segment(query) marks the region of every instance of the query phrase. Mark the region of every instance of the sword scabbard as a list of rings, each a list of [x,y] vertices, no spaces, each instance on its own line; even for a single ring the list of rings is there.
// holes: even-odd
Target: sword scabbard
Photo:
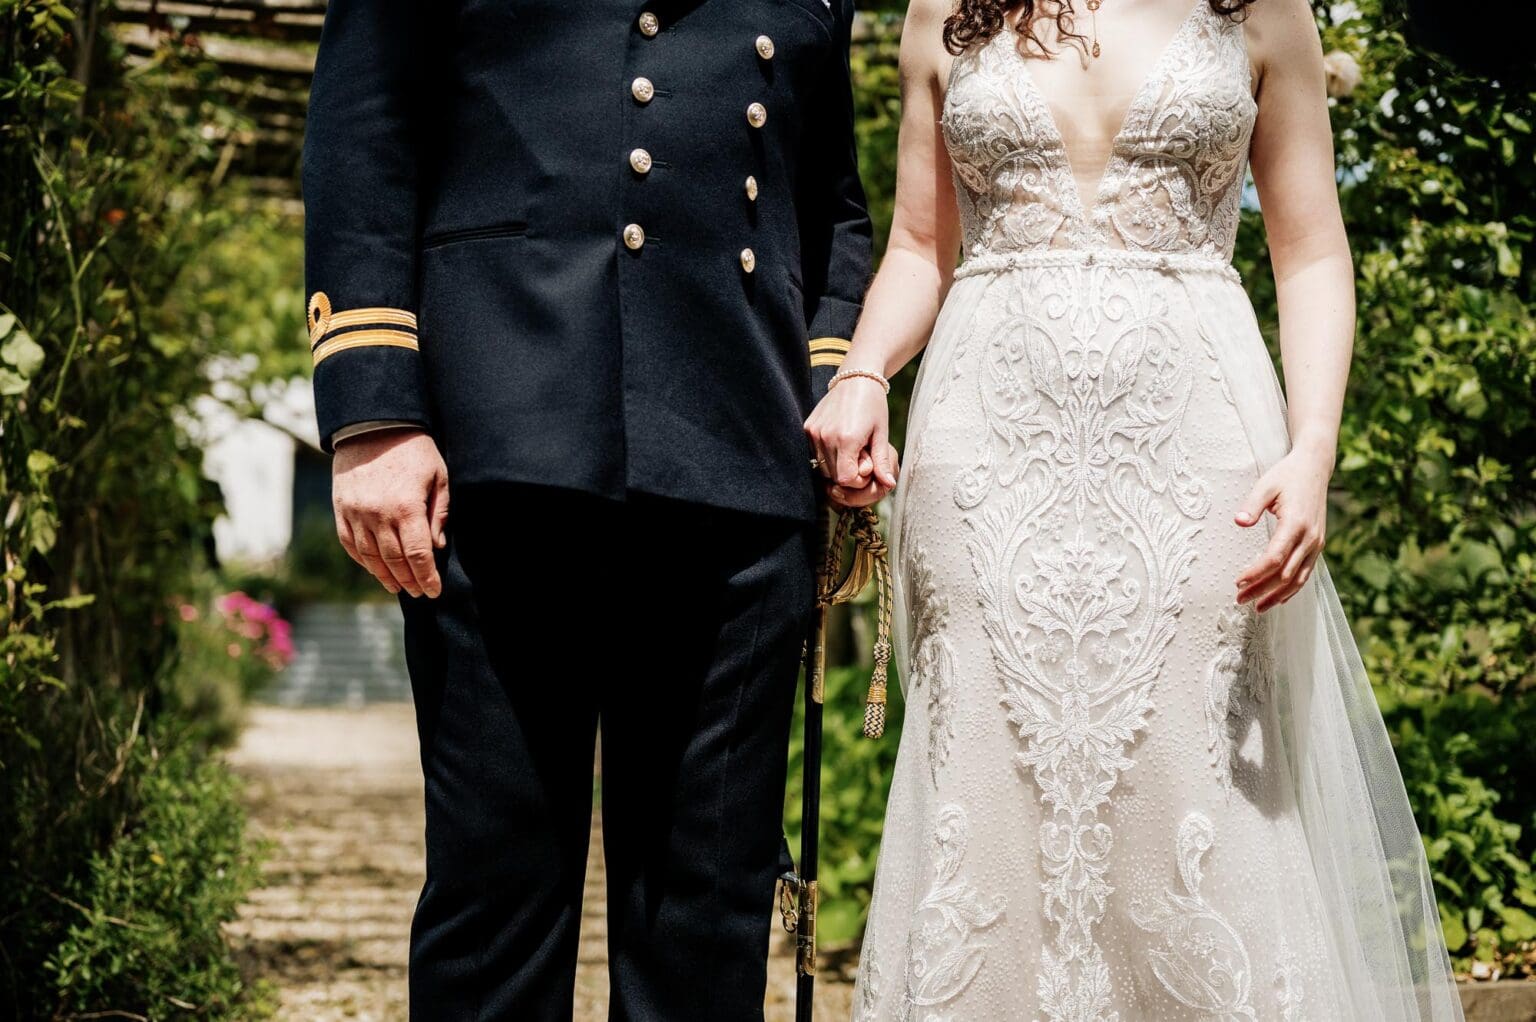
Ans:
[[[815,613],[817,616],[813,647],[810,651],[809,664],[810,696],[816,704],[825,704],[826,641],[828,608],[824,605],[816,607]]]

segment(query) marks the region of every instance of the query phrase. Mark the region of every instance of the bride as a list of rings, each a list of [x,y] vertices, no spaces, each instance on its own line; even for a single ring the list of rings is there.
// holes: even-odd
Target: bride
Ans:
[[[806,424],[837,501],[869,504],[896,486],[896,455],[888,440],[885,380],[926,346],[911,405],[906,463],[892,518],[906,715],[855,1000],[859,1020],[1381,1020],[1460,1019],[1426,863],[1382,721],[1319,553],[1355,321],[1351,259],[1338,207],[1319,38],[1307,0],[960,0],[912,0],[902,47],[903,104],[896,214],[887,255],[837,381]],[[1231,259],[1249,163],[1265,221],[1278,292],[1287,404]]]

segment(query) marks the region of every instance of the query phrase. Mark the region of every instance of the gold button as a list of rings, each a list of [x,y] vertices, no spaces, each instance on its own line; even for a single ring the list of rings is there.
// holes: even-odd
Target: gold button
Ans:
[[[755,254],[752,249],[747,248],[741,251],[740,260],[742,268],[746,273],[751,274],[755,270],[756,262]]]
[[[766,122],[767,118],[767,110],[761,103],[755,102],[747,108],[747,118],[752,127],[757,128],[762,128]]]
[[[774,57],[775,51],[775,47],[772,39],[767,34],[758,36],[755,44],[758,55],[764,60],[770,60]]]
[[[659,20],[655,14],[649,11],[640,13],[638,21],[638,27],[642,34],[647,37],[653,37],[657,35],[660,29]]]
[[[628,224],[623,231],[623,239],[626,247],[633,251],[639,251],[645,243],[645,231],[637,224]]]
[[[755,177],[750,175],[746,178],[745,185],[746,194],[750,202],[754,202],[758,199],[759,190],[758,183]]]
[[[629,164],[635,172],[642,175],[648,174],[654,164],[651,155],[644,148],[636,148],[629,154]]]
[[[649,103],[655,95],[655,86],[648,78],[638,77],[632,82],[631,89],[633,97],[642,104]]]

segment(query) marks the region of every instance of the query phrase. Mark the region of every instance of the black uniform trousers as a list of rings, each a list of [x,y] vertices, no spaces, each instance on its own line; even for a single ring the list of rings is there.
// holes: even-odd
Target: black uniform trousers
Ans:
[[[402,598],[426,785],[427,877],[411,931],[410,980],[412,1022],[570,1020],[594,781],[594,741],[601,725],[601,801],[607,892],[611,1020],[760,1020],[780,847],[787,745],[801,648],[814,595],[814,529],[805,523],[641,495],[620,502],[569,490],[510,484],[459,488],[453,498],[446,548],[437,556],[445,588],[437,600]]]

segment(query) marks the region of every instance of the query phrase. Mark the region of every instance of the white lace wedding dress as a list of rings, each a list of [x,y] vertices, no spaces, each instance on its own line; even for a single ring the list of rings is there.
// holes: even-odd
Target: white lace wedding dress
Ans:
[[[1269,539],[1263,527],[1241,530],[1231,517],[1260,473],[1288,448],[1281,390],[1231,259],[1255,110],[1243,29],[1199,0],[1133,99],[1091,206],[1080,200],[1061,133],[1009,31],[956,59],[942,119],[964,222],[965,256],[921,366],[910,415],[906,463],[892,523],[906,714],[854,1005],[859,1022],[1294,1020],[1362,1022],[1461,1018],[1420,842],[1379,713],[1324,569],[1294,601],[1262,617],[1235,605],[1235,577]]]

